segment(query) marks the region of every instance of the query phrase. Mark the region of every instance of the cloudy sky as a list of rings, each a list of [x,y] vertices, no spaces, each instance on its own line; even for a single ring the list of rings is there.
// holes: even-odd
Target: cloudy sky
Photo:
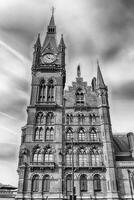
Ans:
[[[101,68],[105,82],[108,86],[109,90],[109,99],[111,110],[112,129],[114,133],[121,133],[130,131],[134,131],[134,47],[134,0],[56,0],[0,0],[0,87],[0,173],[0,182],[17,185],[17,156],[20,142],[21,128],[26,122],[26,107],[29,103],[31,75],[31,67],[33,47],[34,42],[38,33],[41,32],[41,37],[43,41],[48,23],[51,15],[51,7],[55,6],[55,19],[57,27],[57,41],[63,32],[65,42],[67,47],[66,54],[67,86],[75,79],[77,65],[80,64],[83,78],[90,84],[92,77],[96,75],[96,60],[99,59]]]

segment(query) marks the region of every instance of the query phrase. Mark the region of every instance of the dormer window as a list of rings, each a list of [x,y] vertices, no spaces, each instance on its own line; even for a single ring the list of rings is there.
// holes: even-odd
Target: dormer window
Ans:
[[[81,105],[85,104],[84,103],[84,90],[83,92],[82,88],[78,88],[76,92],[76,104]]]

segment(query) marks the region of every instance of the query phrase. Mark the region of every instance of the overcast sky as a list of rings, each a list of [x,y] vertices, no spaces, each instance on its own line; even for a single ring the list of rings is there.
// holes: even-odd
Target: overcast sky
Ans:
[[[96,76],[96,60],[99,59],[104,80],[109,89],[109,99],[113,132],[118,133],[134,131],[134,47],[134,0],[56,0],[0,0],[0,150],[0,182],[17,185],[17,156],[20,143],[21,132],[21,128],[26,122],[26,106],[29,105],[31,74],[31,69],[33,45],[39,31],[41,34],[42,42],[45,37],[46,29],[51,16],[51,7],[55,6],[55,20],[57,27],[57,41],[60,36],[63,32],[65,42],[67,47],[66,54],[67,86],[75,79],[77,65],[80,64],[83,78],[90,84],[93,76]]]

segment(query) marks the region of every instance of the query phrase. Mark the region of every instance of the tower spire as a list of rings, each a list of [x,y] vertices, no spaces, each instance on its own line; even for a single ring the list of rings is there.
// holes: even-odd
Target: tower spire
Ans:
[[[97,87],[100,88],[105,88],[106,87],[104,82],[102,74],[100,69],[99,62],[97,59]]]
[[[77,70],[77,77],[80,78],[81,76],[81,72],[80,65],[78,65]]]

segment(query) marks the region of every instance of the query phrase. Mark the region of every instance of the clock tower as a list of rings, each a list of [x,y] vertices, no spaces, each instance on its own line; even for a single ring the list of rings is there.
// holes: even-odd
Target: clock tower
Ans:
[[[19,163],[18,167],[19,181],[18,188],[17,199],[30,199],[34,198],[39,199],[47,198],[49,195],[49,199],[58,198],[62,198],[62,155],[61,157],[62,147],[63,117],[63,93],[66,79],[65,62],[65,47],[64,40],[62,34],[60,40],[59,45],[57,45],[56,34],[56,26],[54,20],[54,12],[52,12],[50,22],[47,28],[47,32],[43,42],[40,39],[40,34],[38,34],[37,40],[34,46],[33,60],[32,69],[32,80],[30,104],[27,109],[28,116],[27,119],[27,123],[22,129],[22,137],[19,155]]]

